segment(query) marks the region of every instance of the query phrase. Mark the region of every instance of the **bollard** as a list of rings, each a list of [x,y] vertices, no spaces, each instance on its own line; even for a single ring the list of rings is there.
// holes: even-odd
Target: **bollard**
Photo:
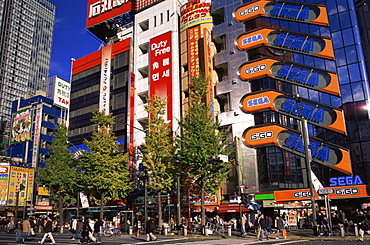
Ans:
[[[132,235],[133,233],[133,227],[131,226],[129,226],[129,235]]]
[[[227,230],[228,228],[228,236],[231,236],[231,225],[228,225]]]
[[[341,237],[344,237],[345,235],[344,228],[343,224],[339,224],[340,229]]]
[[[355,235],[357,238],[359,234],[358,233],[358,228],[357,223],[354,224]]]
[[[182,235],[187,236],[187,226],[184,226],[183,231],[184,234]]]

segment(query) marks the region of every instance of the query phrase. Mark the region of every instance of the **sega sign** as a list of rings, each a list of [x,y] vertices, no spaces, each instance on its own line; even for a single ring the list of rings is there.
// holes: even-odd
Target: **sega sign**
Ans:
[[[346,186],[359,185],[363,185],[364,183],[359,175],[354,175],[356,176],[337,177],[333,177],[329,179],[330,185],[330,187],[341,186]]]
[[[267,46],[297,53],[329,59],[334,59],[334,53],[332,44],[330,38],[307,34],[283,30],[279,30],[272,28],[259,28],[243,33],[237,37],[237,45],[240,50],[247,50],[255,48],[262,46]]]
[[[308,23],[327,26],[328,24],[328,18],[325,5],[310,4],[306,3],[289,2],[287,1],[281,2],[265,0],[259,0],[257,1],[251,1],[236,8],[236,9],[233,15],[236,21],[241,22],[253,19],[261,16],[266,17],[286,20],[298,22]]]

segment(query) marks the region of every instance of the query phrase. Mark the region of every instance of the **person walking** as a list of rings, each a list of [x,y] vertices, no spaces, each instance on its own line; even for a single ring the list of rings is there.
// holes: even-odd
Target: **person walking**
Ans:
[[[265,218],[263,214],[262,213],[261,218],[259,222],[260,228],[261,226],[261,231],[259,239],[261,242],[264,237],[264,233],[266,235],[266,239],[269,240],[269,233],[267,229],[268,225],[268,218]]]
[[[246,235],[247,234],[246,232],[246,228],[247,218],[245,213],[242,214],[241,223],[241,228],[242,236]]]
[[[77,225],[77,220],[75,216],[74,215],[71,219],[70,224],[70,231],[72,234],[71,240],[73,240],[73,241],[78,239],[78,237],[76,233]]]
[[[21,239],[22,227],[22,221],[21,219],[17,219],[15,222],[14,226],[16,238],[16,243],[21,243]]]
[[[284,220],[278,216],[276,218],[276,229],[277,227],[276,234],[276,239],[279,239],[280,233],[285,227]]]
[[[77,220],[76,227],[76,234],[75,239],[77,240],[79,235],[82,233],[84,224],[82,219],[80,216]]]
[[[40,244],[44,244],[46,238],[49,237],[52,242],[51,244],[55,244],[55,242],[54,238],[52,234],[52,220],[48,217],[46,218],[47,220],[45,224],[43,229],[44,233],[44,235],[41,241],[39,241]]]
[[[155,225],[153,220],[149,217],[148,216],[145,229],[146,231],[146,241],[150,242],[149,241],[151,240],[156,241],[157,238],[152,234],[154,233],[152,233],[155,228]]]
[[[370,223],[366,216],[362,211],[360,211],[358,217],[359,223],[358,221],[359,231],[359,241],[363,242],[364,238],[364,233],[370,229]]]
[[[22,232],[23,236],[22,243],[25,243],[27,240],[28,235],[31,233],[31,225],[28,219],[25,218],[22,222]]]
[[[94,227],[94,235],[95,235],[97,239],[97,243],[101,243],[101,234],[103,223],[101,219],[97,219],[96,217]]]

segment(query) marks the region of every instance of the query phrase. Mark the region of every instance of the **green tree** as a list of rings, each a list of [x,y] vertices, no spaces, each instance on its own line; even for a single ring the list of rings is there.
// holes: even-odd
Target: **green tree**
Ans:
[[[206,87],[209,81],[203,77],[192,78],[189,86],[190,94],[188,109],[180,120],[179,125],[181,129],[181,133],[176,140],[176,145],[178,149],[177,157],[184,170],[188,183],[192,183],[193,191],[200,195],[201,199],[201,205],[202,225],[205,226],[205,209],[204,205],[205,199],[205,193],[210,194],[216,193],[225,182],[228,174],[230,165],[227,163],[216,161],[211,161],[218,155],[224,153],[226,143],[225,130],[219,130],[220,124],[211,117],[210,108],[205,102],[207,92]]]
[[[155,96],[149,99],[148,103],[145,107],[146,112],[149,114],[149,122],[146,128],[145,142],[141,146],[143,154],[143,161],[142,161],[149,178],[148,187],[156,192],[158,196],[158,203],[159,227],[162,228],[162,208],[161,195],[170,192],[175,182],[174,174],[175,170],[175,165],[173,160],[174,152],[174,144],[172,135],[171,124],[165,119],[166,105],[166,100],[159,97],[159,96]]]
[[[46,162],[46,168],[39,168],[37,174],[37,184],[48,186],[54,194],[54,200],[58,205],[58,211],[60,215],[60,223],[64,224],[63,215],[66,206],[76,202],[76,192],[79,185],[78,181],[79,177],[76,169],[74,156],[67,147],[68,147],[68,128],[64,125],[56,125],[56,134],[54,139],[50,148],[50,158]],[[61,233],[64,231],[61,228]]]
[[[132,182],[130,179],[130,174],[128,169],[127,156],[121,152],[118,151],[118,146],[116,141],[116,137],[112,131],[112,126],[114,123],[114,117],[110,114],[107,115],[103,112],[95,111],[91,120],[97,128],[97,131],[93,132],[91,141],[85,140],[84,142],[89,150],[90,151],[84,153],[83,161],[80,162],[79,167],[82,172],[84,172],[85,187],[86,191],[90,196],[93,201],[100,204],[100,218],[103,218],[103,208],[105,203],[110,200],[124,198],[131,190],[132,186]]]

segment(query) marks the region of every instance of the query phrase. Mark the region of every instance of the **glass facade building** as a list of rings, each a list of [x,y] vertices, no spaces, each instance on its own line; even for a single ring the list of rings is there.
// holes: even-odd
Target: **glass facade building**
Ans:
[[[309,135],[318,139],[323,142],[349,149],[351,158],[353,175],[360,175],[365,183],[369,182],[370,166],[369,157],[367,153],[370,149],[369,138],[369,113],[368,108],[369,92],[368,69],[366,55],[369,51],[369,40],[367,32],[366,21],[368,14],[366,1],[339,0],[321,1],[294,1],[298,3],[320,4],[326,6],[330,26],[323,26],[264,17],[260,17],[240,23],[234,20],[233,13],[237,7],[251,1],[226,1],[216,0],[211,2],[215,26],[213,32],[213,38],[216,44],[217,50],[215,57],[215,65],[219,78],[216,90],[216,95],[220,103],[227,106],[221,107],[219,117],[224,125],[232,125],[233,136],[241,137],[242,132],[247,128],[256,125],[268,123],[276,123],[296,130],[300,130],[299,120],[271,111],[257,113],[251,118],[238,110],[241,97],[245,94],[266,89],[273,89],[343,110],[346,123],[347,136],[339,133],[316,126],[308,124]],[[307,173],[304,159],[294,154],[273,146],[256,149],[243,148],[243,157],[244,179],[252,190],[261,191],[267,191],[300,188],[308,188]],[[251,81],[241,81],[238,71],[242,63],[264,57],[275,58],[337,73],[341,95],[338,96],[287,83],[270,78],[262,78]],[[265,28],[272,28],[331,38],[335,56],[334,60],[326,59],[268,47],[261,47],[250,49],[246,51],[238,50],[236,43],[237,37],[243,33],[260,27]],[[318,164],[313,164],[312,169],[324,186],[329,186],[329,178],[345,175],[334,169]],[[247,173],[250,169],[254,172],[257,168],[258,175],[257,179]]]
[[[6,146],[8,142],[12,104],[13,101],[20,97],[27,98],[31,95],[35,95],[37,90],[47,91],[47,79],[49,75],[50,58],[55,14],[55,5],[47,0],[22,0],[18,1],[10,0],[2,0],[0,4],[0,92],[0,154],[4,156]]]

